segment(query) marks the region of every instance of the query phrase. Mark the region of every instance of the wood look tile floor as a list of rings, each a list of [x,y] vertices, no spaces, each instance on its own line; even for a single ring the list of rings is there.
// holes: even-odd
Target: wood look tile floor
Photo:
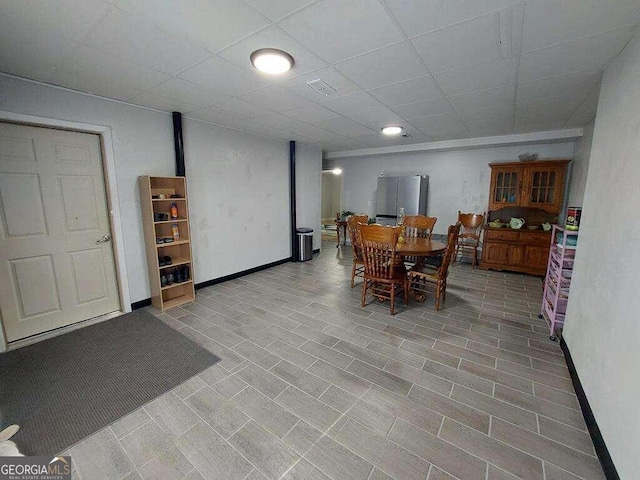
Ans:
[[[397,316],[389,316],[388,303],[372,302],[360,308],[361,285],[350,288],[351,250],[325,242],[322,253],[307,263],[290,263],[197,291],[196,302],[161,313],[149,308],[161,320],[222,358],[221,362],[71,448],[75,478],[84,480],[109,479],[281,479],[512,480],[600,480],[604,477],[585,426],[561,350],[549,337],[545,323],[537,318],[542,294],[541,279],[524,275],[483,271],[457,262],[451,269],[446,302],[439,312],[434,311],[432,295],[423,303],[399,304]]]

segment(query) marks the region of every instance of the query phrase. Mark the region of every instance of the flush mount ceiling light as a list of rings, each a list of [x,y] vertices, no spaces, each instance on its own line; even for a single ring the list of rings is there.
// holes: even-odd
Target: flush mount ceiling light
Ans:
[[[342,169],[338,168],[336,168],[332,170],[332,173],[335,175],[340,175],[342,173]]]
[[[393,136],[394,135],[398,135],[402,133],[403,129],[402,127],[398,126],[388,126],[383,128],[382,129],[382,133],[385,135]]]
[[[270,48],[265,48],[254,51],[250,56],[250,61],[255,68],[265,73],[275,75],[284,73],[290,70],[294,64],[294,60],[291,55],[281,50]]]

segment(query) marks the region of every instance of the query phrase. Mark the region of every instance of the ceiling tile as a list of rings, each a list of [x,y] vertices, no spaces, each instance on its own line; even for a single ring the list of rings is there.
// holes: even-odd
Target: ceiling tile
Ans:
[[[273,21],[277,20],[313,2],[312,0],[243,0],[248,4],[255,9],[268,18]]]
[[[287,78],[300,75],[327,66],[327,63],[309,51],[298,42],[290,37],[277,27],[273,26],[248,37],[219,53],[219,56],[226,59],[240,67],[253,70],[258,74],[264,76],[273,81],[278,81]],[[275,76],[262,73],[254,69],[250,62],[250,55],[255,51],[262,48],[276,48],[284,51],[290,54],[294,59],[294,68],[284,74]]]
[[[242,69],[219,57],[213,57],[181,73],[178,76],[209,89],[226,93],[233,95],[239,95],[267,85],[271,83],[250,70]]]
[[[369,94],[364,92],[327,100],[321,103],[323,106],[341,115],[350,115],[384,108],[384,105],[379,102]]]
[[[523,118],[527,118],[531,121],[543,120],[564,122],[569,119],[574,112],[581,104],[584,100],[585,96],[577,97],[562,97],[542,99],[534,101],[516,103],[516,112],[515,114],[516,124],[521,123]]]
[[[201,62],[212,54],[202,48],[194,46],[177,38],[173,37],[139,17],[124,12],[115,8],[91,35],[86,43],[94,48],[131,61],[138,64],[173,75],[194,64]]]
[[[537,0],[532,2],[527,1],[523,34],[522,52],[528,52],[549,46],[608,31],[619,27],[636,25],[640,20],[640,3],[636,0],[613,0],[609,1],[595,0]]]
[[[348,2],[341,0],[325,0],[290,16],[279,24],[282,28],[308,48],[329,62],[333,63],[400,41],[404,39],[399,29],[378,0],[352,0]]]
[[[3,72],[37,80],[46,81],[64,59],[70,56],[80,45],[76,41],[49,33],[40,29],[24,29],[20,23],[16,22],[10,17],[6,15],[0,15],[0,45],[11,46],[7,48],[0,48],[0,65]]]
[[[459,118],[466,124],[473,123],[480,123],[484,121],[488,122],[497,122],[499,121],[512,123],[514,113],[514,106],[512,102],[508,104],[499,104],[487,107],[476,109],[472,109],[464,110],[458,113]]]
[[[474,137],[508,135],[513,132],[513,118],[495,118],[493,119],[483,119],[479,121],[464,121],[467,127],[471,136]]]
[[[515,99],[515,87],[510,86],[508,87],[501,87],[494,89],[480,91],[457,95],[448,97],[450,103],[457,112],[466,111],[505,105],[511,107]]]
[[[338,116],[336,113],[318,104],[311,104],[306,106],[286,111],[286,115],[301,121],[311,123],[324,120]]]
[[[551,120],[532,117],[517,117],[516,120],[513,131],[514,134],[557,130],[564,128],[565,122],[556,120]]]
[[[448,0],[386,0],[387,4],[407,35],[411,37],[438,29],[480,16],[484,14],[506,8],[514,5],[523,3],[523,0],[458,0],[454,1]]]
[[[436,73],[471,65],[483,63],[499,59],[501,54],[499,45],[497,20],[495,14],[488,14],[472,20],[417,37],[412,40],[418,51],[432,73]]]
[[[425,134],[435,139],[464,138],[468,137],[468,133],[465,126],[455,114],[445,114],[441,115],[433,116],[412,120],[411,123]]]
[[[150,89],[149,93],[163,96],[174,100],[178,102],[193,104],[202,107],[210,106],[230,97],[222,93],[210,90],[183,79],[174,77]]]
[[[379,132],[384,126],[396,125],[397,126],[404,126],[408,124],[404,119],[388,108],[385,109],[374,111],[350,115],[348,117],[360,124]]]
[[[12,21],[19,23],[25,28],[28,24],[30,30],[41,30],[46,33],[58,35],[77,40],[81,40],[96,26],[99,21],[105,17],[111,8],[101,0],[62,0],[50,1],[46,0],[34,1],[14,0],[14,1],[1,1],[2,16],[11,17]]]
[[[622,28],[605,33],[525,54],[521,56],[519,72],[520,83],[544,78],[581,70],[597,70],[601,69],[622,50],[631,38],[634,32],[633,28]]]
[[[364,144],[364,148],[375,148],[397,146],[419,143],[425,143],[433,140],[432,138],[416,130],[416,133],[408,137],[397,136],[393,137],[380,134],[358,137],[357,140]]]
[[[309,100],[294,93],[279,85],[270,85],[266,87],[244,95],[240,98],[244,100],[264,108],[279,112],[301,107],[310,103]]]
[[[396,83],[404,80],[426,76],[428,72],[422,61],[408,41],[397,44],[367,53],[340,63],[334,66],[363,89],[368,89]]]
[[[517,102],[523,102],[551,97],[570,96],[580,96],[584,97],[602,78],[601,72],[597,71],[582,71],[530,82],[523,83],[518,86],[517,97]]]
[[[394,84],[371,90],[369,93],[388,106],[402,105],[427,100],[442,98],[442,93],[435,81],[429,76],[424,77]]]
[[[434,75],[436,81],[446,95],[452,95],[505,86],[515,85],[518,62],[516,58],[507,58],[486,63],[452,70]]]
[[[595,118],[597,112],[600,90],[600,85],[598,85],[590,92],[580,106],[575,111],[571,117],[567,122],[567,126],[570,127],[583,126],[587,124]]]
[[[446,99],[437,99],[435,100],[431,100],[400,106],[393,107],[392,110],[402,117],[409,120],[423,117],[453,113],[451,106]]]
[[[188,117],[236,129],[243,129],[252,123],[249,120],[231,115],[226,112],[219,111],[209,108],[202,108],[189,112]]]
[[[374,131],[359,124],[347,118],[339,117],[338,118],[325,120],[314,124],[318,127],[332,132],[341,135],[349,137],[355,137],[373,134]]]
[[[132,103],[167,112],[172,112],[176,111],[184,114],[196,110],[202,107],[196,105],[187,103],[179,102],[163,96],[145,92],[137,96],[131,100]]]
[[[89,47],[81,47],[71,58],[63,63],[50,77],[50,82],[59,85],[89,93],[100,95],[121,100],[130,100],[145,90],[168,79],[169,75],[139,66],[122,59],[105,54]]]
[[[212,52],[216,52],[223,48],[268,25],[269,21],[256,11],[240,1],[234,0],[186,0],[178,1],[136,0],[121,0],[118,7],[148,18],[160,27],[180,37],[186,37],[191,41],[206,48]]]
[[[287,129],[291,127],[295,127],[300,125],[300,121],[284,115],[279,113],[272,113],[263,116],[255,117],[252,121],[259,124],[281,129]]]
[[[361,89],[343,75],[333,68],[329,67],[279,82],[280,85],[308,99],[320,102],[361,91]],[[327,96],[316,91],[307,86],[306,82],[321,79],[327,83],[337,91],[333,95]]]
[[[229,113],[241,117],[249,119],[259,116],[267,115],[273,113],[272,111],[242,100],[236,98],[232,98],[212,105],[215,110]]]

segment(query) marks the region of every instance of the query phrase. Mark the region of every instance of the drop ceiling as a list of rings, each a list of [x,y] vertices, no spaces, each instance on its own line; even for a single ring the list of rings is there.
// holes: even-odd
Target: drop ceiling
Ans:
[[[165,111],[179,111],[189,117],[261,135],[319,146],[328,152],[580,127],[594,119],[602,71],[630,40],[640,22],[639,0],[322,0],[27,0],[0,1],[0,72]],[[295,58],[295,69],[279,77],[269,77],[254,70],[249,61],[250,52],[266,46],[285,50]],[[388,124],[403,125],[408,138],[384,138],[379,129]],[[305,84],[320,78],[337,91],[326,97]]]

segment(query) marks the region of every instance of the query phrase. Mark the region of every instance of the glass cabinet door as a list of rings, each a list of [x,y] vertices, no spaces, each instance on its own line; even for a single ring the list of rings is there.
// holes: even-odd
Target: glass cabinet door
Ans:
[[[550,208],[560,207],[559,200],[563,186],[563,180],[562,169],[555,166],[539,167],[529,169],[526,175],[530,182],[526,191],[526,197],[524,200],[527,206],[541,208],[545,209]]]
[[[498,168],[493,171],[494,177],[494,188],[492,194],[491,203],[497,205],[506,206],[518,204],[519,199],[519,192],[521,180],[521,170],[513,169],[500,169]]]

